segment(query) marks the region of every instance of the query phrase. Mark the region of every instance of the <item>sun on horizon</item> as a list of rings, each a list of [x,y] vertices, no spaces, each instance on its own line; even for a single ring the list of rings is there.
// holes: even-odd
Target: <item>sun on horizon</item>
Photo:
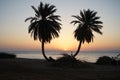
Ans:
[[[119,6],[120,1],[119,0],[113,1],[102,0],[98,1],[98,0],[93,1],[85,0],[69,1],[69,3],[67,3],[67,0],[59,0],[61,1],[55,0],[46,0],[45,3],[49,3],[55,5],[57,9],[57,13],[56,14],[61,16],[62,29],[61,29],[59,38],[51,39],[53,40],[49,43],[51,44],[45,44],[45,49],[48,50],[63,50],[65,51],[70,50],[72,51],[77,49],[78,43],[76,39],[74,39],[74,35],[73,33],[76,28],[76,26],[74,26],[71,24],[69,23],[73,20],[75,20],[70,16],[75,15],[79,15],[79,11],[84,9],[88,9],[94,10],[98,12],[98,16],[99,16],[102,18],[99,20],[103,21],[103,30],[102,28],[103,35],[99,35],[95,33],[94,39],[93,43],[88,43],[82,44],[81,49],[82,51],[93,50],[120,50],[120,36],[119,38],[120,32],[119,22],[120,18],[119,13],[120,13]],[[4,51],[21,50],[41,50],[41,43],[38,41],[34,41],[30,36],[28,33],[28,30],[29,22],[27,23],[24,22],[25,19],[30,16],[34,16],[34,10],[31,9],[31,5],[33,5],[36,7],[38,7],[40,1],[35,0],[31,1],[21,0],[16,0],[12,1],[6,0],[0,0],[0,11],[1,9],[0,22],[1,26],[0,27],[0,51]],[[88,4],[89,2],[89,6]]]

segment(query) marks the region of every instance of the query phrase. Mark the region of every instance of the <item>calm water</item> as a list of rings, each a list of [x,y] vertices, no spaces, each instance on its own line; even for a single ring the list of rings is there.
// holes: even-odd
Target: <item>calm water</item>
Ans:
[[[90,62],[94,62],[101,56],[107,56],[114,57],[120,53],[116,52],[80,52],[78,56],[75,58],[82,60],[84,60]],[[36,59],[44,59],[44,58],[41,51],[14,51],[13,54],[14,52],[18,59],[19,58],[23,58]],[[49,51],[45,53],[47,54],[46,55],[49,57],[50,56],[56,59],[57,58],[61,57],[62,55],[60,54],[66,53],[71,54],[71,52],[62,52],[58,51],[60,52],[54,51]]]

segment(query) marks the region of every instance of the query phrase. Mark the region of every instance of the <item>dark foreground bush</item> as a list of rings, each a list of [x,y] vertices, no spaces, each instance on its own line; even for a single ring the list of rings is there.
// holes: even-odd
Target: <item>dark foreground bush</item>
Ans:
[[[120,60],[117,60],[117,64],[120,65]]]
[[[16,58],[16,55],[4,52],[0,52],[0,59],[5,58]]]
[[[111,65],[117,65],[117,61],[114,59],[110,57],[106,56],[101,56],[103,57],[99,57],[96,62],[96,64]]]
[[[85,67],[90,67],[88,63],[87,62],[83,62],[78,60],[74,57],[67,54],[63,54],[63,57],[58,58],[58,59],[53,62],[52,61],[52,66],[57,67],[65,67],[69,68],[67,67],[72,68],[81,68],[79,67],[85,68],[83,67],[87,68]]]

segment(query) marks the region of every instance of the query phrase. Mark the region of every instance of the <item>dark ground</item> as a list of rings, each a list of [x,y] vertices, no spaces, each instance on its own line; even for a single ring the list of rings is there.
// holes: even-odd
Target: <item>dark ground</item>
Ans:
[[[43,60],[39,60],[35,59],[36,60],[28,59],[0,59],[0,80],[120,80],[120,66],[100,65],[91,64],[90,63],[91,67],[85,68],[66,68],[54,67],[50,66],[50,63]]]

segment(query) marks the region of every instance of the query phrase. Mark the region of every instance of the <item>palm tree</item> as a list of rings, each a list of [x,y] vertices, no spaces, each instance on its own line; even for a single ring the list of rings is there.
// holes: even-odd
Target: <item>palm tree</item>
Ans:
[[[55,15],[53,14],[55,13],[57,9],[56,10],[54,5],[46,4],[47,3],[43,4],[41,1],[40,4],[38,7],[38,8],[33,7],[35,6],[31,6],[35,12],[35,16],[33,17],[29,17],[24,21],[27,22],[25,21],[30,20],[30,24],[28,29],[28,33],[32,34],[30,35],[33,36],[34,40],[40,39],[38,40],[41,42],[42,52],[43,55],[46,60],[48,61],[50,60],[45,54],[44,47],[44,43],[45,43],[49,42],[49,44],[51,40],[56,37],[60,37],[59,36],[58,32],[59,33],[61,28],[60,26],[61,24],[57,21],[62,21],[58,18],[61,16]]]
[[[80,16],[78,15],[73,15],[72,17],[76,18],[78,20],[74,20],[70,23],[72,24],[72,22],[75,26],[75,24],[79,24],[78,25],[75,31],[74,30],[74,34],[75,40],[76,38],[78,42],[79,40],[79,45],[77,50],[75,54],[73,55],[74,57],[79,53],[81,46],[82,42],[84,45],[85,40],[87,43],[91,43],[89,42],[93,41],[93,37],[94,37],[93,31],[97,32],[97,33],[101,34],[103,33],[99,30],[104,26],[100,25],[103,23],[97,19],[101,18],[95,15],[98,13],[94,11],[92,11],[89,9],[87,10],[85,10],[81,11],[80,9]]]

